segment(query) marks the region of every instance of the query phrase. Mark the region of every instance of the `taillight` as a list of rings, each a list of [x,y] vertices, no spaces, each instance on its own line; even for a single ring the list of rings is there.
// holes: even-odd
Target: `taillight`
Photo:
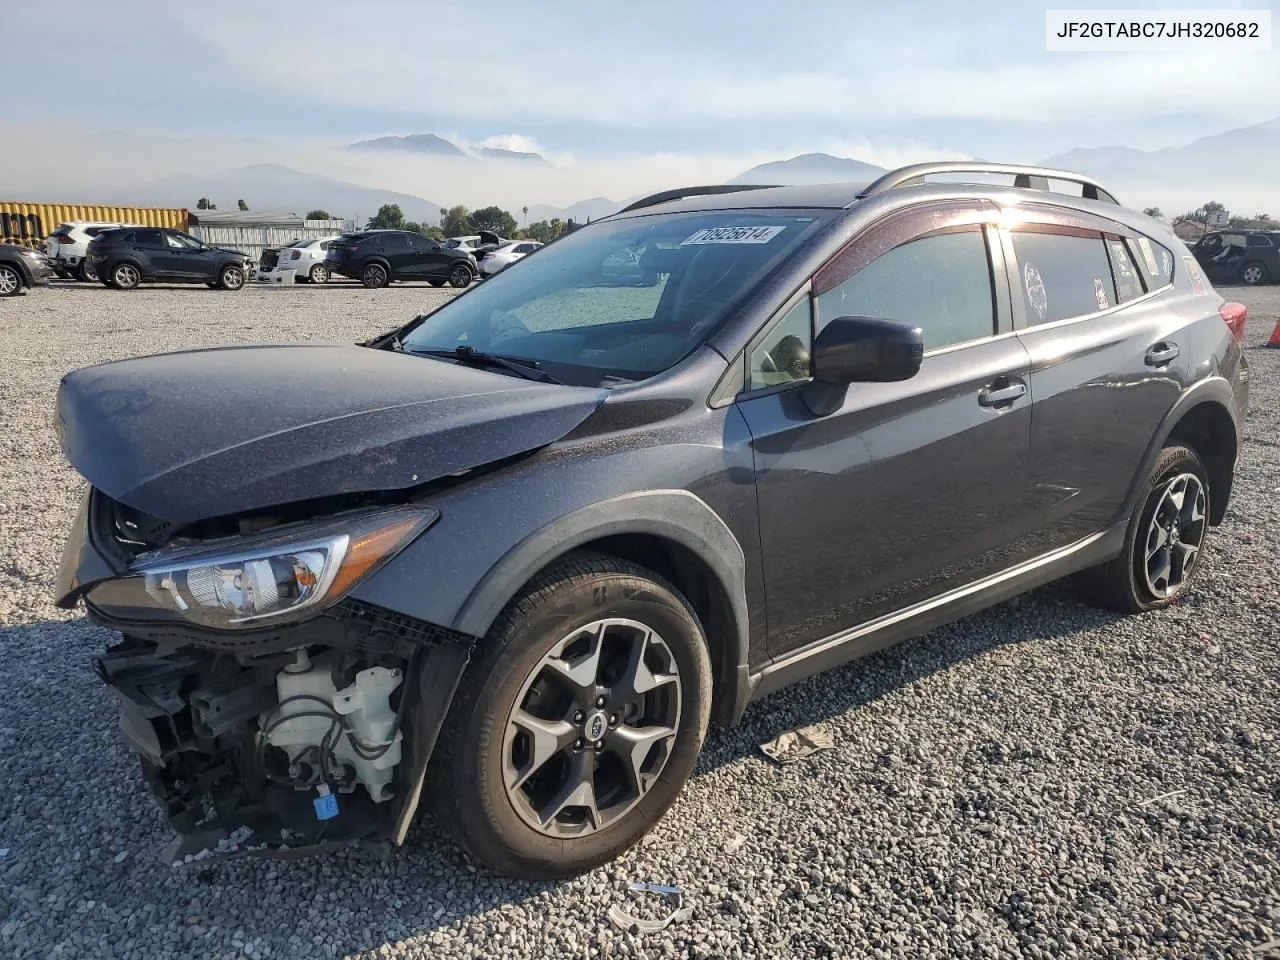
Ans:
[[[296,249],[291,252],[290,257],[291,260],[297,260],[301,258],[301,251]]]
[[[1220,315],[1230,330],[1234,339],[1238,342],[1242,341],[1248,314],[1248,310],[1245,305],[1237,302],[1225,302],[1219,308]]]

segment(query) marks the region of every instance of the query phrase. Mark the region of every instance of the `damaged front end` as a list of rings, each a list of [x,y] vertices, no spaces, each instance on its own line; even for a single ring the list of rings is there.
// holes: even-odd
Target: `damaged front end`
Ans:
[[[427,529],[437,516],[430,508],[410,505],[363,506],[314,520],[258,517],[237,521],[235,531],[206,526],[176,531],[95,491],[87,498],[59,575],[59,602],[66,606],[83,596],[90,620],[120,632],[122,640],[96,661],[99,674],[119,700],[121,732],[140,755],[143,771],[178,835],[162,856],[173,864],[232,854],[295,856],[331,844],[376,838],[402,844],[416,810],[428,761],[474,639],[346,596],[346,591]],[[87,583],[77,571],[96,574]]]

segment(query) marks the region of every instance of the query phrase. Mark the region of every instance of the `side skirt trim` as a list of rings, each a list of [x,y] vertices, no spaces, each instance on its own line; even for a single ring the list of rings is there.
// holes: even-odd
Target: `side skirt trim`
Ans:
[[[1127,522],[1120,522],[1069,545],[999,573],[822,639],[774,660],[751,677],[750,699],[756,700],[814,675],[906,640],[1004,601],[1034,588],[1118,556],[1123,548]]]

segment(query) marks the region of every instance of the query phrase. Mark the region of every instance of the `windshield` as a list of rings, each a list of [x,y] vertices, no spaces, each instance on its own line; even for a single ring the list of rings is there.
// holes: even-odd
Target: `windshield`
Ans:
[[[534,361],[565,382],[596,384],[611,378],[638,380],[655,375],[680,361],[720,328],[735,306],[796,251],[802,240],[831,215],[831,211],[736,210],[650,216],[602,222],[578,230],[492,276],[481,285],[427,317],[404,338],[403,347],[410,351],[471,349],[475,351]]]

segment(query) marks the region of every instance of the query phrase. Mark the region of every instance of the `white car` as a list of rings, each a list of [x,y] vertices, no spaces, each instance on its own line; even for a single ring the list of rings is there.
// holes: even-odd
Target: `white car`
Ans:
[[[443,245],[446,249],[455,249],[460,247],[469,251],[473,251],[482,243],[482,238],[478,235],[468,235],[448,238]]]
[[[482,276],[489,276],[532,253],[544,245],[540,242],[517,240],[505,242],[486,254],[478,260],[478,266]]]
[[[293,271],[298,282],[325,283],[329,280],[330,274],[326,261],[327,253],[333,240],[338,239],[338,235],[325,237],[299,240],[278,249],[265,250],[257,268],[257,280],[280,283],[288,271]]]
[[[68,221],[60,224],[46,240],[46,254],[52,262],[55,273],[62,279],[97,280],[84,260],[89,242],[103,232],[117,227],[138,225],[95,221]]]

